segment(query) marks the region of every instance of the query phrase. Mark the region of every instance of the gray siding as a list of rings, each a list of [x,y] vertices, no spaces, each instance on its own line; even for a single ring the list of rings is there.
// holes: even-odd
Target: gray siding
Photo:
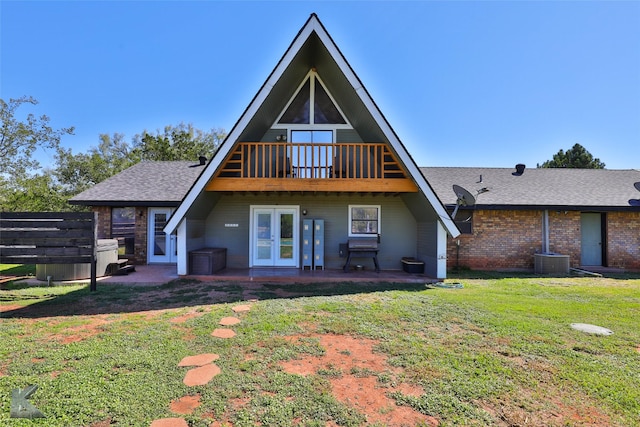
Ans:
[[[353,129],[338,129],[336,132],[336,142],[341,143],[362,143],[363,141],[357,131]],[[374,142],[372,141],[366,141],[369,142]]]
[[[381,205],[381,244],[378,258],[382,269],[402,269],[401,258],[405,256],[417,257],[417,227],[415,219],[400,197],[368,196],[355,196],[351,197],[336,195],[297,196],[293,195],[223,195],[206,220],[206,246],[227,248],[227,266],[231,268],[245,268],[249,266],[249,239],[250,205],[296,205],[307,210],[308,214],[300,217],[299,236],[302,236],[302,219],[325,219],[325,258],[326,268],[341,268],[345,261],[338,253],[339,244],[348,241],[348,208],[349,204],[366,205]],[[373,269],[373,261],[361,258],[356,262]],[[229,227],[224,224],[237,224],[237,227]]]
[[[438,249],[436,244],[438,236],[438,222],[421,222],[417,224],[417,258],[425,263],[425,273],[429,274],[432,277],[436,277],[435,273],[437,269]]]

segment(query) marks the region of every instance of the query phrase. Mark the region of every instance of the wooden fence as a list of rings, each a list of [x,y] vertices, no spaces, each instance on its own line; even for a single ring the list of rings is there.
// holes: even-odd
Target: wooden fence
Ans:
[[[0,263],[13,264],[66,264],[91,263],[91,291],[96,291],[97,257],[96,249],[97,233],[97,213],[77,212],[0,212]]]

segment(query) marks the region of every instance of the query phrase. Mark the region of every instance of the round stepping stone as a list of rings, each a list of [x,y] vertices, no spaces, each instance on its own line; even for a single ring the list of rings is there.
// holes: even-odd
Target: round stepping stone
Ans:
[[[179,367],[190,366],[201,366],[212,363],[214,361],[219,359],[219,355],[215,354],[199,354],[201,355],[189,356],[183,358],[178,365]]]
[[[216,328],[210,335],[219,338],[232,338],[236,336],[236,334],[233,330],[224,328]]]
[[[188,386],[192,386],[203,385],[207,384],[210,380],[221,372],[220,368],[214,364],[209,364],[203,366],[191,369],[187,372],[183,380],[183,383]]]
[[[236,313],[247,312],[251,309],[250,305],[237,305],[239,306],[235,306],[231,309]]]
[[[180,418],[167,418],[163,419],[156,420],[151,423],[150,427],[189,427],[187,423],[184,419]]]
[[[223,326],[230,326],[238,324],[241,322],[240,319],[239,319],[235,317],[225,317],[220,320],[219,324]]]
[[[594,325],[581,323],[572,323],[571,326],[574,329],[587,333],[601,335],[610,335],[614,332],[606,328]]]

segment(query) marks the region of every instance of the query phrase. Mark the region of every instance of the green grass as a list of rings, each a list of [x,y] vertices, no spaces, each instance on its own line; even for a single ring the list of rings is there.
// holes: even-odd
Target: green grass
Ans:
[[[34,264],[0,264],[0,275],[17,276],[35,276],[36,272],[36,268]]]
[[[239,334],[229,341],[210,337],[220,318],[232,315],[231,307],[243,298],[239,284],[175,281],[162,286],[101,286],[91,294],[85,286],[30,287],[14,283],[0,291],[0,305],[24,307],[0,315],[0,426],[86,426],[106,420],[117,426],[147,426],[156,418],[176,416],[169,409],[170,402],[187,394],[200,394],[202,405],[191,414],[182,416],[193,426],[207,426],[215,419],[225,420],[235,426],[325,426],[329,421],[342,426],[366,425],[366,415],[332,396],[331,381],[350,375],[358,378],[375,377],[382,393],[399,380],[422,387],[425,392],[417,396],[387,391],[394,402],[438,418],[442,426],[469,425],[592,425],[633,426],[640,418],[640,327],[640,279],[628,276],[621,279],[512,277],[468,272],[452,281],[463,283],[463,289],[427,289],[424,285],[362,284],[264,285],[254,292],[260,299],[233,329]],[[280,366],[282,361],[322,355],[326,352],[314,337],[288,341],[288,336],[310,334],[340,334],[376,340],[375,352],[385,356],[390,369],[378,373],[365,368],[344,369],[334,365],[319,365],[316,374],[304,376],[286,373]],[[222,373],[205,386],[187,387],[181,382],[187,369],[176,366],[182,357],[205,352],[219,353]],[[39,389],[30,400],[48,417],[37,421],[9,419],[11,389],[38,383]],[[611,336],[594,336],[570,329],[570,323],[591,323],[614,330]],[[277,298],[279,287],[301,291],[297,298]],[[170,320],[190,311],[203,315],[178,324]],[[83,339],[64,343],[77,335]],[[350,358],[349,349],[340,353]]]

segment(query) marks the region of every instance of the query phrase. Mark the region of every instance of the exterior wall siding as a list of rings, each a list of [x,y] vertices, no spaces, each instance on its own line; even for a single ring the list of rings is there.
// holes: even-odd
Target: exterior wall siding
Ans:
[[[475,210],[473,218],[473,234],[461,234],[457,239],[449,238],[447,244],[448,268],[461,267],[482,270],[531,270],[534,266],[534,254],[542,252],[542,230],[543,211],[525,211]],[[606,217],[606,252],[602,263],[606,266],[640,271],[640,212],[607,212]],[[581,260],[581,211],[549,211],[549,252],[570,255],[570,267],[579,267]]]
[[[135,207],[135,229],[134,252],[133,257],[129,256],[129,261],[134,264],[139,265],[143,265],[147,264],[147,241],[148,233],[147,220],[147,207]],[[98,239],[109,239],[112,237],[111,232],[111,218],[112,206],[93,206],[92,211],[98,213]]]
[[[640,270],[640,212],[613,212],[607,214],[607,254],[608,266],[633,270]]]
[[[456,239],[448,238],[448,267],[465,267],[482,270],[511,269],[533,269],[534,254],[541,251],[542,243],[542,211],[515,211],[475,210],[473,216],[473,234],[462,234]]]
[[[415,219],[399,197],[363,196],[350,197],[327,195],[308,196],[282,195],[248,195],[237,194],[222,196],[207,218],[205,245],[211,247],[227,247],[227,266],[231,268],[244,268],[249,267],[250,205],[284,205],[300,206],[300,210],[304,209],[308,212],[307,216],[300,215],[299,236],[302,237],[302,219],[325,219],[325,268],[341,268],[346,260],[339,256],[339,244],[348,242],[348,204],[381,205],[381,241],[378,259],[382,269],[402,269],[401,258],[405,256],[416,257],[417,227]],[[363,264],[367,268],[373,268],[373,260],[357,259],[356,263]]]

